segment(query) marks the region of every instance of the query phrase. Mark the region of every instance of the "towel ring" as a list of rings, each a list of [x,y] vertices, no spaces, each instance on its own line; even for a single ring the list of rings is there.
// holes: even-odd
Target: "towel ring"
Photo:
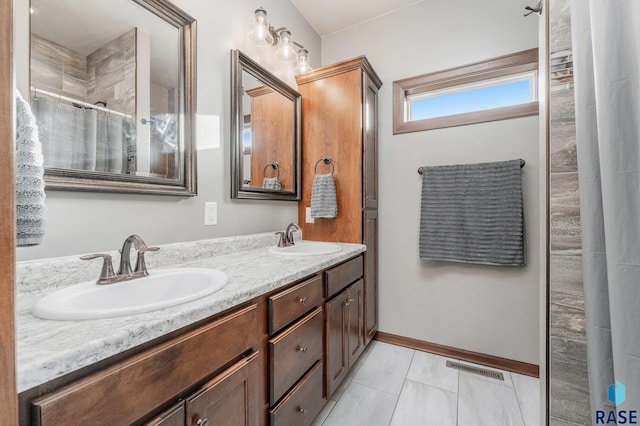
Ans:
[[[335,169],[334,165],[331,158],[327,156],[327,157],[322,158],[315,163],[314,170],[314,174],[317,174],[317,167],[320,162],[324,162],[324,164],[331,165],[331,174],[333,174]]]
[[[267,178],[266,177],[266,172],[269,167],[271,167],[275,170],[277,171],[277,175],[274,177],[278,177],[279,179],[280,173],[279,167],[277,162],[272,162],[274,163],[267,164],[263,170],[263,177]]]

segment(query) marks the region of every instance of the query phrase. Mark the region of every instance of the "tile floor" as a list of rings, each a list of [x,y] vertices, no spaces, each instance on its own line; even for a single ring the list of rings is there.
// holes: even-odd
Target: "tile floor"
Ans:
[[[503,371],[504,381],[459,371],[445,366],[447,358],[373,340],[314,423],[314,426],[377,426],[407,426],[411,425],[434,426],[539,426],[539,379]]]

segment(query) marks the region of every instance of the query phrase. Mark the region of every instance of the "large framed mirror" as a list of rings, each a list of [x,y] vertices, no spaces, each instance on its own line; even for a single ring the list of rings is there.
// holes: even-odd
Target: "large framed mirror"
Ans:
[[[231,55],[231,148],[232,152],[231,167],[231,198],[283,200],[297,201],[301,199],[301,134],[300,129],[301,107],[301,97],[299,93],[238,50],[232,50]]]
[[[196,21],[167,0],[31,0],[30,87],[30,101],[38,125],[44,160],[46,189],[146,193],[188,196],[196,195],[195,98],[196,85],[195,70]]]

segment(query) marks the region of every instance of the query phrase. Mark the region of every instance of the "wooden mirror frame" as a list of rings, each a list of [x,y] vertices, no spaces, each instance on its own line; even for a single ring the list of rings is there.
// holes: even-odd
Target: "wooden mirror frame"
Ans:
[[[301,200],[301,94],[251,59],[239,50],[231,50],[231,57],[231,162],[231,199],[252,199],[296,201]],[[278,191],[259,188],[247,188],[242,186],[243,157],[243,128],[244,124],[242,74],[243,70],[292,101],[293,109],[293,127],[294,143],[292,155],[294,160],[293,187],[291,191]]]

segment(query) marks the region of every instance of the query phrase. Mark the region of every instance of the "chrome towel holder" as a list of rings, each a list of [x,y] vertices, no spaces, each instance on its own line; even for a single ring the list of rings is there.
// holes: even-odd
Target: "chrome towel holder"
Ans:
[[[315,164],[314,169],[314,174],[317,174],[317,167],[320,162],[324,162],[324,164],[329,165],[331,165],[331,174],[333,174],[335,169],[334,165],[331,158],[329,156],[325,156],[317,161]]]
[[[520,168],[523,168],[526,163],[525,164],[525,160],[521,159],[520,160]],[[422,175],[423,173],[423,167],[419,167],[418,170],[418,174]]]
[[[263,170],[263,177],[267,178],[266,177],[266,173],[268,168],[271,167],[275,170],[276,170],[277,174],[278,175],[274,176],[279,178],[280,174],[279,166],[277,162],[274,162],[267,164]]]

